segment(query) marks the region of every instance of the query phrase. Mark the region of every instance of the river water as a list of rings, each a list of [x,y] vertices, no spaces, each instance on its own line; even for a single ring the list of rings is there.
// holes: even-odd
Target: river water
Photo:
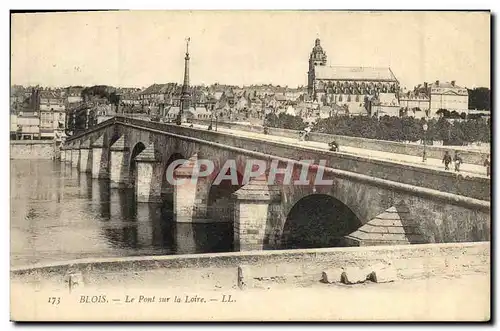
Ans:
[[[199,253],[233,251],[233,227],[227,223],[199,224],[177,223],[173,221],[172,206],[167,204],[136,203],[133,189],[110,189],[108,181],[92,179],[89,174],[81,174],[67,163],[47,160],[11,160],[11,211],[11,266],[27,266],[37,263],[55,262],[94,257],[115,257]]]

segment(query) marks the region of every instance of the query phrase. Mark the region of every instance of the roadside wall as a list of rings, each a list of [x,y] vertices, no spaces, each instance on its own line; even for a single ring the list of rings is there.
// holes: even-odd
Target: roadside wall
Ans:
[[[416,156],[422,156],[424,147],[416,144],[408,144],[383,140],[370,139],[357,137],[343,136],[312,132],[309,138],[313,141],[318,142],[328,143],[335,139],[341,146],[352,147],[400,154]],[[476,151],[466,151],[457,147],[465,163],[483,165],[485,159],[488,154]],[[453,147],[439,146],[426,146],[427,157],[431,158],[442,159],[446,150],[453,156],[455,150]],[[247,125],[222,122],[218,122],[218,126],[225,128],[231,128],[244,131],[255,132],[262,132],[262,126],[254,125]],[[278,128],[269,128],[269,134],[293,138],[298,138],[298,131]],[[199,124],[208,125],[210,121],[200,120],[193,120],[194,123]]]

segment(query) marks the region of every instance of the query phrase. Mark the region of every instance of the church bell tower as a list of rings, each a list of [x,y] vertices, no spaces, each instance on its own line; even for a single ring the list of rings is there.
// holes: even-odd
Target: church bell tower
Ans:
[[[315,66],[325,66],[327,62],[327,56],[320,44],[320,40],[319,38],[315,40],[315,45],[312,50],[309,60],[308,83],[308,95],[312,98],[314,98],[314,94],[315,72]]]

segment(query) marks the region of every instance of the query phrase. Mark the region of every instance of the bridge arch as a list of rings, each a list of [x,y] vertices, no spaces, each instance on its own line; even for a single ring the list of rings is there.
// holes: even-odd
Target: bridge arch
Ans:
[[[281,241],[281,248],[286,249],[311,248],[332,247],[341,246],[342,242],[341,238],[353,232],[362,225],[361,221],[349,207],[339,200],[328,194],[319,193],[307,195],[296,202],[287,214],[283,229]]]
[[[146,147],[144,143],[140,142],[137,142],[132,149],[130,153],[129,164],[129,178],[131,185],[135,185],[137,176],[137,167],[135,159]]]
[[[234,167],[229,168],[225,168],[219,169],[216,173],[217,175],[213,177],[208,193],[207,202],[207,216],[211,219],[222,221],[232,222],[234,213],[234,201],[231,195],[243,186],[243,176],[240,170],[238,170]],[[216,179],[220,176],[222,180]]]

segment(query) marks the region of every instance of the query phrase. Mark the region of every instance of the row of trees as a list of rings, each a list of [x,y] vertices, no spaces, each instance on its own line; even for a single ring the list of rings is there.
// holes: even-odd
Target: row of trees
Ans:
[[[490,110],[491,106],[491,92],[489,88],[483,87],[478,87],[480,88],[468,89],[469,109]]]
[[[411,117],[392,117],[386,116],[379,118],[375,117],[361,116],[350,117],[348,116],[336,116],[317,121],[313,128],[313,131],[324,133],[393,141],[410,141],[414,142],[424,139],[431,141],[442,141],[446,144],[453,145],[460,145],[475,142],[490,142],[491,136],[491,125],[490,120],[478,119],[472,119],[457,121],[450,121],[444,118],[436,119],[432,119],[428,121]],[[301,117],[282,113],[278,115],[270,114],[266,115],[266,125],[273,127],[296,130],[301,130],[305,128],[306,124]],[[424,124],[427,124],[427,131],[424,131]]]
[[[490,129],[490,120],[477,119],[473,119],[457,121],[450,121],[444,118],[434,119],[427,121],[410,117],[393,117],[385,116],[380,118],[360,116],[356,117],[343,117],[333,117],[321,120],[316,124],[314,130],[326,133],[376,139],[395,141],[410,141],[414,142],[423,139],[430,141],[442,141],[446,144],[453,145],[461,145],[473,142],[489,142],[491,134]],[[424,131],[424,124],[427,124],[427,131]]]

